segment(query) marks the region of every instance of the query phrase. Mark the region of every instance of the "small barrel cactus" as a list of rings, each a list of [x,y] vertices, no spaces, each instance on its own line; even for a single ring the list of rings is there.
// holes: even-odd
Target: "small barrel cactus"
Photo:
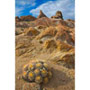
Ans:
[[[23,73],[22,78],[27,81],[30,82],[34,82],[39,84],[44,83],[45,84],[49,82],[49,79],[53,78],[52,77],[52,73],[47,63],[40,61],[35,61],[37,62],[32,62],[28,64],[23,67]]]

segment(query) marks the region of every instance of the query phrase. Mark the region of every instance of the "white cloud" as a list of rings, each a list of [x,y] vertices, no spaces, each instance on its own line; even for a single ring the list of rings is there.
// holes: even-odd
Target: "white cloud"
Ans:
[[[74,18],[74,9],[75,5],[74,7],[74,1],[70,0],[57,0],[55,1],[49,1],[41,5],[35,9],[33,9],[29,12],[31,13],[35,16],[38,16],[40,10],[42,10],[48,17],[52,17],[50,16],[55,15],[56,11],[60,10],[60,12],[61,10],[65,19],[70,18]]]

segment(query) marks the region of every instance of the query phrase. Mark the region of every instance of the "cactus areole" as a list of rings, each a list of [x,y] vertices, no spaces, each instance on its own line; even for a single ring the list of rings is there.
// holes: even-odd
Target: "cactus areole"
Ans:
[[[23,68],[23,72],[22,76],[23,80],[27,81],[28,82],[34,82],[39,84],[43,83],[44,84],[48,83],[49,81],[52,77],[52,73],[50,69],[50,68],[47,63],[40,61],[36,61],[38,62],[32,62],[26,65],[25,64]]]

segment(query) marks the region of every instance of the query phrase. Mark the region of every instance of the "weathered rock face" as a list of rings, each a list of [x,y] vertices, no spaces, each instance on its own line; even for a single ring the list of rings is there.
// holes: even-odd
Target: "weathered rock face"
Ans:
[[[36,20],[36,18],[30,15],[26,16],[21,16],[20,19],[22,21],[32,21]]]
[[[37,18],[47,17],[42,11],[41,9],[39,15]]]
[[[30,26],[26,23],[18,22],[14,25],[18,28],[28,28]]]
[[[22,34],[24,29],[22,28],[23,29],[19,28],[16,28],[15,31],[15,35],[19,35]]]
[[[63,27],[67,27],[74,28],[75,26],[75,22],[70,20],[71,21],[67,20],[66,21],[62,20],[59,20],[58,23],[59,24],[63,25]]]
[[[63,16],[61,11],[57,11],[55,16],[53,16],[50,18],[57,19],[63,19]]]
[[[43,47],[47,49],[50,48],[56,48],[57,46],[55,41],[53,40],[46,40],[43,45]]]
[[[36,20],[35,20],[34,24],[35,22],[35,26],[39,26],[40,25],[48,27],[51,26],[55,25],[55,23],[50,19],[46,17],[41,17],[43,18],[39,18]]]
[[[25,35],[30,36],[35,36],[39,34],[39,30],[38,32],[35,28],[29,27],[31,28],[28,28],[24,30],[25,34]]]
[[[46,27],[45,31],[41,31],[43,32],[39,34],[36,38],[38,39],[42,39],[47,38],[54,37],[57,32],[56,28],[52,26],[47,28]]]

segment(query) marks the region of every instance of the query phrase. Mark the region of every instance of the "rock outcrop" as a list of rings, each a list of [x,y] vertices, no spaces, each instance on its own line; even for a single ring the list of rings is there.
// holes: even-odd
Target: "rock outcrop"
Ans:
[[[63,16],[61,11],[57,11],[55,16],[50,17],[53,19],[63,19]]]
[[[30,36],[35,36],[39,34],[39,30],[38,32],[35,28],[29,27],[31,28],[28,28],[24,30],[25,34],[25,35]]]
[[[42,11],[41,9],[39,15],[37,18],[47,17]]]
[[[36,18],[30,15],[26,16],[21,16],[20,19],[22,21],[32,21],[36,20]]]
[[[20,20],[20,19],[17,15],[15,18],[16,23],[17,22],[21,21]]]

